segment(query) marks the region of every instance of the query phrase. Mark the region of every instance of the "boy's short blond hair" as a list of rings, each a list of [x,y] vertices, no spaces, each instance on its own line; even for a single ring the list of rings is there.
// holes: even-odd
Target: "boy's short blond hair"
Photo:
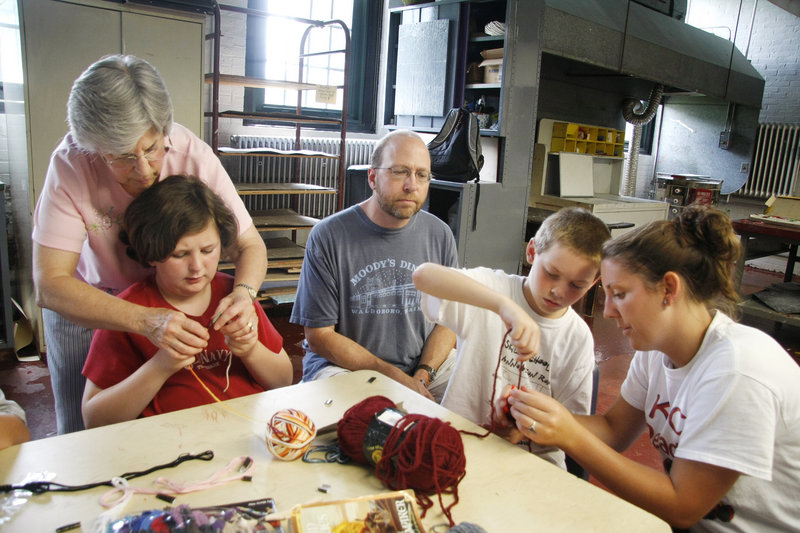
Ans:
[[[610,231],[605,223],[586,209],[577,207],[565,207],[547,217],[534,235],[533,240],[536,254],[542,253],[555,243],[565,245],[584,256],[595,262],[599,265],[602,257],[602,249],[604,242],[611,237]]]

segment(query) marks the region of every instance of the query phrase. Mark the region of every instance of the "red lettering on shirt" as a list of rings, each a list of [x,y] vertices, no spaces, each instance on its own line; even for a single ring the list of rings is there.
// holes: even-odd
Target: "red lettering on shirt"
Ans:
[[[671,443],[660,433],[655,432],[654,428],[647,424],[649,434],[651,442],[655,448],[663,454],[670,458],[674,458],[674,453],[678,445],[677,443]]]
[[[657,411],[664,414],[665,418],[669,418],[669,409],[670,405],[668,401],[659,403],[660,395],[658,395],[651,409],[649,414],[649,418],[654,418]]]
[[[679,423],[686,419],[686,414],[685,416],[677,406],[670,411],[668,418],[668,422],[673,431],[678,435],[681,435],[682,431],[682,424],[680,424],[680,429],[676,426],[674,418],[675,418],[675,414],[679,416]]]
[[[673,431],[679,436],[682,432],[682,426],[681,422],[686,419],[686,415],[683,414],[679,407],[669,408],[671,407],[669,402],[660,402],[660,395],[657,395],[656,399],[653,404],[649,413],[649,418],[654,418],[657,413],[662,413]]]

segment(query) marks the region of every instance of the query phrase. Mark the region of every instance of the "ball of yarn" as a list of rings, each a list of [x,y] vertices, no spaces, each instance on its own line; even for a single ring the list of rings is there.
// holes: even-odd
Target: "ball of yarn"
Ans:
[[[394,403],[389,399],[383,396],[371,396],[348,409],[337,424],[337,436],[341,450],[352,460],[361,464],[369,464],[368,458],[363,455],[363,442],[368,427],[374,416],[385,408],[395,407]]]
[[[440,494],[456,486],[464,475],[466,462],[461,437],[457,430],[442,420],[418,414],[409,414],[402,419],[390,434],[384,446],[383,456],[376,467],[376,475],[389,487],[395,489],[410,488],[428,493]]]
[[[271,418],[267,425],[266,432],[266,443],[269,450],[276,458],[287,461],[293,460],[302,456],[316,436],[316,429],[314,424],[305,413],[296,409],[278,410]]]
[[[418,414],[409,414],[402,417],[390,431],[383,446],[382,454],[375,467],[375,473],[382,482],[394,490],[411,489],[418,491],[417,499],[423,509],[423,515],[432,504],[427,497],[421,497],[420,493],[437,493],[443,512],[454,526],[450,510],[458,501],[457,486],[466,473],[466,460],[460,433],[448,423],[438,419]],[[337,426],[340,449],[354,461],[364,464],[369,463],[362,450],[367,429],[375,415],[388,407],[395,408],[394,402],[382,396],[371,396],[347,410]],[[448,507],[442,503],[442,494],[453,494],[454,500]]]

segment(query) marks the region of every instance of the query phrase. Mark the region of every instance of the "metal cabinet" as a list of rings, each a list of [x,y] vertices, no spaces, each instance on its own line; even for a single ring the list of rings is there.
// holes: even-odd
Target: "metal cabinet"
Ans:
[[[18,199],[13,204],[19,254],[18,262],[21,305],[32,321],[39,350],[46,351],[41,323],[41,313],[34,300],[31,271],[31,214],[43,186],[52,150],[57,146],[67,131],[66,104],[73,81],[92,63],[107,54],[126,53],[141,57],[152,63],[160,72],[172,97],[175,121],[185,126],[202,138],[203,112],[203,55],[205,43],[205,17],[200,14],[140,5],[136,6],[102,0],[18,0],[23,61],[25,113],[28,156],[26,175],[13,176],[9,185],[16,194],[28,192],[29,205],[23,207]]]
[[[387,78],[384,112],[384,124],[388,127],[399,127],[431,132],[439,131],[450,108],[465,106],[483,115],[482,135],[499,135],[503,101],[503,85],[501,78],[506,37],[504,33],[485,34],[483,30],[489,24],[500,26],[507,20],[507,5],[505,0],[439,0],[426,3],[390,6],[389,14]],[[492,53],[500,69],[490,79],[478,65],[487,52]]]
[[[424,208],[446,222],[451,228],[456,239],[459,265],[466,268],[481,266],[496,268],[513,273],[517,272],[519,257],[522,247],[518,247],[517,254],[509,254],[507,237],[519,229],[519,217],[511,210],[504,207],[510,205],[507,197],[509,189],[504,189],[500,183],[461,183],[433,180],[430,186],[428,200]]]

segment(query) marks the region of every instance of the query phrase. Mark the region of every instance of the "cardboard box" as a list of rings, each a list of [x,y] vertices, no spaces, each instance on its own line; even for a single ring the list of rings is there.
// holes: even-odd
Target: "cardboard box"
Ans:
[[[307,533],[339,531],[343,532],[356,531],[394,531],[416,533],[425,533],[425,529],[420,518],[413,490],[405,490],[365,496],[342,500],[318,502],[295,506],[291,511],[291,531],[295,533]]]
[[[502,79],[502,70],[503,58],[497,58],[493,59],[486,59],[479,64],[480,67],[484,68],[484,83],[501,83]]]
[[[502,59],[504,55],[504,48],[495,48],[493,49],[486,49],[481,51],[480,54],[483,59]]]
[[[772,195],[765,203],[765,214],[771,215],[777,217],[781,217],[791,219],[800,219],[800,197],[782,196],[777,196]]]

